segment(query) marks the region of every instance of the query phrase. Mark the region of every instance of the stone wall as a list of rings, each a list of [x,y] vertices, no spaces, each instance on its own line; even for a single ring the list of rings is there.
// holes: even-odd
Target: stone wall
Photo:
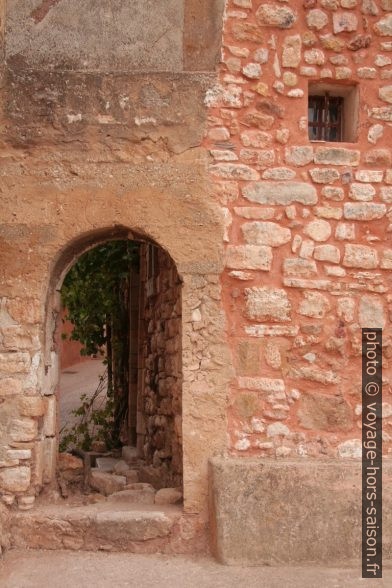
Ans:
[[[9,2],[1,91],[1,237],[0,442],[0,489],[3,502],[29,508],[43,484],[52,481],[56,457],[56,419],[57,353],[53,339],[61,280],[76,257],[91,246],[113,238],[150,239],[168,253],[182,281],[182,317],[181,338],[183,471],[185,512],[206,513],[207,461],[213,455],[338,458],[360,457],[361,371],[361,326],[384,327],[384,443],[387,456],[392,447],[389,426],[392,404],[390,385],[391,260],[392,194],[391,132],[392,8],[388,0],[294,0],[290,3],[254,0],[227,0],[219,72],[214,71],[219,53],[222,2],[185,0],[181,24],[171,12],[172,3],[160,3],[174,18],[173,43],[169,71],[161,71],[161,54],[152,50],[148,67],[136,60],[131,70],[123,70],[124,55],[108,52],[99,63],[77,61],[94,38],[94,30],[79,53],[56,37],[56,61],[40,52],[39,29],[47,48],[54,41],[49,23],[64,26],[75,2],[52,3],[47,14],[38,0]],[[358,95],[358,121],[352,120],[353,143],[311,143],[307,134],[307,100],[309,84],[322,83]],[[146,449],[150,459],[170,459],[159,455],[162,443],[178,447],[179,430],[172,418],[181,408],[173,403],[170,419],[153,423]],[[167,338],[155,335],[146,348],[147,363],[158,358],[154,345],[178,346],[177,329]],[[147,307],[153,325],[163,324],[151,297]],[[159,398],[149,379],[143,406]],[[164,386],[180,366],[162,369]],[[33,29],[31,46],[21,46],[27,26]],[[105,2],[98,26],[104,27],[109,3]],[[167,289],[169,309],[173,304],[174,282]],[[179,449],[173,471],[180,472]],[[128,46],[125,62],[136,56]],[[31,18],[18,18],[28,6]]]
[[[176,56],[171,68],[162,70],[161,53],[150,52],[150,66],[136,61],[135,53],[119,56],[116,32],[107,22],[107,12],[113,3],[103,2],[98,26],[106,31],[105,45],[107,52],[99,63],[77,61],[97,42],[95,25],[85,27],[82,38],[74,19],[75,1],[51,2],[9,0],[3,19],[4,2],[0,2],[0,30],[7,29],[7,36],[1,33],[0,144],[1,161],[0,254],[1,281],[0,392],[0,494],[3,502],[25,509],[31,507],[43,486],[54,480],[57,449],[56,424],[56,391],[58,383],[58,351],[53,337],[60,310],[58,293],[65,275],[77,257],[89,248],[110,239],[151,239],[169,253],[183,282],[181,347],[183,380],[183,443],[184,507],[186,512],[207,513],[207,458],[225,452],[227,384],[231,373],[220,294],[219,276],[223,266],[223,218],[211,192],[207,168],[208,160],[202,144],[206,122],[205,93],[216,83],[215,65],[219,56],[223,1],[184,1],[181,24],[171,10],[172,3],[159,2],[154,22],[167,23],[166,7],[175,22]],[[62,27],[74,27],[76,50],[65,43],[68,35],[52,34]],[[209,361],[197,361],[198,373],[195,378],[194,353],[206,348]],[[114,20],[121,18],[121,7],[130,3],[116,3]],[[121,35],[132,29],[120,22]],[[195,308],[202,308],[202,318],[194,317]],[[86,13],[82,7],[82,22],[86,22]],[[200,424],[200,406],[204,417]]]
[[[10,521],[10,516],[7,507],[0,503],[0,557],[7,548],[8,550],[10,543],[9,531]]]
[[[147,246],[142,253],[142,305],[141,312],[142,330],[140,342],[142,346],[141,353],[143,376],[138,401],[138,428],[139,438],[138,445],[149,466],[153,468],[152,474],[161,486],[182,486],[182,385],[181,342],[182,325],[181,316],[181,283],[174,263],[162,249],[155,247],[153,274],[148,278],[148,264],[151,264],[151,258],[145,254],[146,250],[151,252],[152,248]]]
[[[236,455],[356,457],[361,457],[361,326],[384,327],[384,435],[386,455],[392,448],[389,428],[392,412],[391,384],[392,252],[392,171],[391,167],[392,77],[392,4],[386,0],[294,0],[290,2],[263,2],[256,0],[227,0],[219,84],[206,94],[209,107],[209,128],[205,143],[212,157],[211,179],[226,219],[226,268],[222,280],[229,336],[236,376],[232,386],[229,413],[230,451]],[[307,113],[308,85],[323,81],[344,92],[352,85],[359,98],[357,139],[355,143],[309,142]]]

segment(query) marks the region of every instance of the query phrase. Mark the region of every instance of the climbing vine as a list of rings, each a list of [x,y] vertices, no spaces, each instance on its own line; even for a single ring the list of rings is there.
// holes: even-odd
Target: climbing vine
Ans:
[[[82,346],[81,355],[88,356],[101,355],[107,367],[105,378],[106,394],[105,403],[96,407],[97,399],[102,397],[102,381],[91,398],[83,397],[81,405],[73,414],[79,419],[73,427],[63,432],[61,446],[65,449],[72,444],[89,451],[93,441],[98,438],[103,439],[109,448],[121,445],[121,434],[127,419],[128,409],[129,361],[130,281],[132,270],[136,270],[139,262],[139,248],[137,243],[130,241],[112,241],[96,247],[82,255],[70,270],[65,278],[61,292],[63,306],[66,310],[66,319],[72,323],[73,329],[69,338],[80,342]]]

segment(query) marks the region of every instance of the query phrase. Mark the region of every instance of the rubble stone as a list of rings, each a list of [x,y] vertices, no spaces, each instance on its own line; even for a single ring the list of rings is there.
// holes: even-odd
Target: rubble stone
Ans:
[[[23,492],[27,490],[30,485],[31,475],[31,471],[30,467],[26,466],[20,466],[16,467],[12,467],[0,469],[0,490],[3,492]]]
[[[298,311],[301,315],[313,318],[323,318],[330,309],[330,304],[326,296],[320,293],[316,292],[305,292],[304,297],[300,304]]]
[[[126,485],[125,489],[118,491],[109,493],[108,498],[108,502],[128,502],[134,504],[153,504],[155,497],[155,492],[154,488],[150,484],[142,483],[132,483]]]
[[[324,220],[319,219],[312,221],[305,226],[304,232],[315,241],[320,242],[328,240],[331,235],[332,231],[330,223]]]
[[[246,186],[243,190],[244,197],[252,201],[262,204],[275,204],[288,205],[297,202],[304,204],[315,204],[317,201],[317,193],[314,187],[310,184],[299,182],[278,182],[274,183],[268,182],[258,182]]]
[[[274,4],[261,4],[256,12],[256,17],[257,21],[260,26],[276,27],[282,29],[291,28],[296,20],[296,16],[292,9],[285,6],[281,6]]]
[[[282,66],[284,67],[297,68],[301,60],[301,53],[302,41],[300,35],[294,35],[285,37],[284,41],[282,57]]]
[[[179,489],[175,488],[165,488],[158,491],[155,496],[155,504],[175,504],[181,502],[182,498],[182,493]]]
[[[243,223],[242,230],[245,240],[248,244],[255,245],[264,245],[273,247],[277,247],[283,245],[291,240],[291,233],[290,229],[282,227],[279,224],[271,222],[256,222]]]
[[[267,320],[275,322],[285,322],[290,320],[291,305],[285,290],[276,288],[261,287],[245,288],[246,304],[246,314],[249,318],[262,321]]]
[[[273,257],[271,247],[251,244],[252,245],[236,245],[238,246],[230,245],[226,251],[226,266],[233,269],[244,269],[270,271]]]
[[[378,265],[378,256],[376,250],[367,246],[362,245],[346,244],[345,247],[345,251],[343,261],[343,265],[349,267],[356,267],[366,269],[375,269]]]
[[[122,490],[126,484],[127,480],[126,480],[125,476],[114,475],[107,472],[100,471],[92,467],[90,475],[90,484],[92,488],[106,496]]]
[[[309,28],[312,29],[320,30],[325,27],[328,23],[329,19],[327,14],[323,11],[318,9],[313,9],[308,12],[306,16],[306,21]]]

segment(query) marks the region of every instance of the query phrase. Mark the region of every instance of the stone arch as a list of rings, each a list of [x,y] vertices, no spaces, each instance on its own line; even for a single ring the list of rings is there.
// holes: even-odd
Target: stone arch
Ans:
[[[161,246],[144,234],[133,232],[125,226],[118,225],[113,227],[103,227],[96,230],[89,231],[74,238],[63,248],[59,252],[52,262],[45,304],[45,327],[44,331],[45,365],[50,364],[50,353],[52,349],[53,339],[53,333],[57,319],[54,315],[58,315],[59,305],[59,295],[62,284],[67,273],[80,256],[89,250],[103,243],[113,240],[146,240],[158,246]]]
[[[86,187],[48,195],[48,207],[52,207],[48,223],[42,224],[42,213],[38,198],[30,199],[29,210],[31,226],[35,225],[40,245],[34,249],[18,249],[19,266],[29,267],[28,286],[15,278],[10,264],[10,277],[18,285],[5,297],[15,297],[22,311],[31,301],[33,309],[28,318],[21,310],[18,319],[21,325],[31,319],[39,334],[37,348],[26,352],[30,372],[35,374],[26,377],[22,371],[18,376],[18,386],[28,380],[35,385],[29,388],[29,394],[45,401],[45,414],[32,418],[38,422],[38,430],[30,439],[34,446],[31,458],[20,464],[29,469],[23,469],[24,483],[20,486],[9,482],[5,472],[0,482],[9,494],[18,497],[35,494],[42,488],[42,474],[56,449],[45,446],[44,424],[54,409],[44,393],[54,389],[58,376],[55,359],[50,353],[51,327],[56,309],[55,290],[73,259],[94,244],[113,237],[133,235],[143,236],[160,245],[172,258],[182,279],[182,317],[183,432],[184,504],[185,512],[207,512],[207,467],[209,457],[226,451],[226,400],[231,371],[225,332],[225,318],[220,295],[220,275],[223,267],[222,240],[224,222],[208,195],[202,181],[193,195],[189,186],[174,182],[174,188],[162,190],[162,179],[159,188],[143,187],[127,192],[114,180],[109,181],[106,190],[97,188],[94,193]],[[16,403],[10,409],[12,419],[21,417]],[[53,211],[61,209],[61,216]]]
[[[105,242],[125,240],[139,243],[140,253],[141,284],[139,305],[141,314],[140,331],[137,343],[140,364],[134,368],[138,377],[137,390],[132,391],[133,417],[138,434],[137,441],[139,455],[147,458],[151,469],[152,457],[161,454],[164,476],[156,481],[163,485],[178,486],[182,484],[182,454],[181,415],[182,404],[181,361],[181,305],[182,281],[173,260],[165,250],[145,235],[134,233],[122,225],[92,231],[75,239],[59,252],[51,273],[46,304],[44,353],[46,377],[44,393],[52,403],[57,405],[57,410],[51,409],[52,414],[58,414],[61,401],[58,388],[61,354],[59,339],[61,316],[60,291],[67,273],[83,254]],[[53,481],[59,436],[57,431],[49,451],[54,452],[50,460],[53,465],[48,473],[47,482]],[[147,274],[150,246],[154,246],[156,253],[156,273],[149,281]],[[159,369],[159,388],[168,395],[163,399],[153,383],[151,389],[147,382],[154,381],[158,376],[157,368],[145,366],[158,364],[158,360],[165,365]],[[156,419],[166,422],[154,428],[155,432],[150,434],[151,424]],[[146,412],[145,407],[146,402],[156,407]],[[154,324],[153,331],[148,323]],[[160,348],[155,348],[159,340]],[[55,431],[52,425],[49,430]]]

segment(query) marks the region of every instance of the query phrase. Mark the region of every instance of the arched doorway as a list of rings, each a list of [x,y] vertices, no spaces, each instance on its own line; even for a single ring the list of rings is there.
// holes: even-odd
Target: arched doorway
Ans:
[[[182,489],[182,336],[181,281],[174,262],[165,250],[146,236],[131,234],[122,228],[92,237],[60,255],[54,269],[52,281],[52,308],[48,314],[47,337],[48,372],[61,365],[61,340],[59,336],[64,318],[64,310],[61,306],[61,292],[69,280],[76,268],[79,276],[92,263],[99,263],[99,255],[103,254],[105,263],[114,263],[114,255],[123,255],[124,251],[132,252],[129,262],[129,278],[124,278],[124,261],[121,266],[123,290],[119,295],[128,299],[122,306],[122,319],[127,325],[117,325],[117,331],[105,339],[109,346],[110,387],[116,401],[121,394],[121,411],[98,411],[91,405],[89,415],[82,409],[89,404],[90,395],[95,393],[94,381],[78,406],[71,405],[74,414],[79,412],[79,418],[68,427],[57,425],[55,446],[53,450],[56,454],[59,441],[62,449],[72,450],[75,455],[89,456],[91,469],[88,475],[93,489],[101,491],[100,476],[121,480],[125,489],[129,488],[129,482],[149,484],[156,491],[167,487]],[[102,425],[94,426],[93,420],[102,424],[102,418],[111,419],[112,430],[106,426],[106,437],[112,435],[113,444],[108,443],[99,445],[91,432],[102,432]],[[61,377],[54,398],[64,419]],[[122,372],[116,365],[114,347],[120,343],[122,350],[121,362]],[[83,297],[80,292],[68,289],[68,299],[72,301],[75,317],[75,296]],[[108,365],[108,350],[105,344],[106,349],[100,349],[98,355],[102,354]],[[97,305],[100,301],[98,284],[95,282]],[[75,436],[81,421],[87,426]],[[108,388],[107,382],[95,382],[97,386]],[[121,487],[109,484],[110,489],[121,491]],[[126,478],[125,462],[132,476]],[[76,367],[85,373],[89,365]],[[107,494],[107,484],[104,479],[103,492]],[[92,427],[88,428],[87,417],[91,419]],[[76,389],[79,384],[72,373]],[[97,276],[104,279],[107,274],[103,273]],[[97,311],[92,319],[97,323]],[[46,482],[56,483],[54,477]],[[78,393],[73,390],[73,396],[77,399]],[[60,473],[62,484],[66,484]]]
[[[68,191],[62,195],[62,213],[54,221],[53,231],[37,250],[28,247],[18,250],[18,263],[25,263],[30,269],[23,280],[17,279],[5,299],[6,310],[17,324],[13,329],[34,330],[37,334],[30,348],[20,347],[18,355],[10,348],[1,374],[13,389],[4,404],[9,428],[3,437],[0,449],[7,453],[12,442],[24,460],[8,462],[0,473],[2,490],[7,500],[23,510],[30,509],[34,517],[36,507],[45,504],[45,488],[49,488],[56,475],[58,451],[58,437],[56,433],[56,392],[59,380],[59,357],[54,342],[55,328],[61,312],[60,288],[67,271],[84,252],[102,243],[115,239],[141,240],[161,247],[174,262],[182,282],[181,358],[182,386],[182,452],[184,516],[199,516],[205,523],[208,518],[208,458],[226,451],[226,410],[229,384],[232,372],[225,332],[226,325],[221,300],[220,275],[223,267],[222,246],[223,221],[202,188],[193,191],[179,181],[165,191],[143,186],[125,193],[110,184],[105,190]],[[22,386],[29,400],[21,402]],[[17,370],[16,377],[10,381],[10,369]],[[6,260],[4,266],[12,279],[12,272]],[[74,214],[83,206],[84,214]],[[58,198],[49,193],[48,201]]]

